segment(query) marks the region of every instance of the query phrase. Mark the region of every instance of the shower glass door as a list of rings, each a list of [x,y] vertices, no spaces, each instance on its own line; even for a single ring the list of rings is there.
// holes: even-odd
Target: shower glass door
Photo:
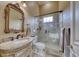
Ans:
[[[52,51],[57,51],[55,52],[59,51],[59,39],[60,41],[59,36],[59,30],[60,32],[59,23],[59,14],[55,13],[57,14],[49,15],[48,15],[40,17],[39,26],[41,29],[38,34],[39,41],[43,42],[46,46],[47,51],[52,53]]]

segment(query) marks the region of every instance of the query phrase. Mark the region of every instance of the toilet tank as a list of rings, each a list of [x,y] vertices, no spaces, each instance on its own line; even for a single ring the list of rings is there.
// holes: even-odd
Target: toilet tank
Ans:
[[[32,37],[33,39],[33,43],[36,43],[38,40],[38,36],[34,36]]]

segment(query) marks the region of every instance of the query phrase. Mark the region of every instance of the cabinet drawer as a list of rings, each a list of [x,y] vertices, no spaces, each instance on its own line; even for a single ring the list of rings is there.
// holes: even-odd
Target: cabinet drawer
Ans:
[[[16,51],[15,57],[27,57],[31,55],[32,53],[32,48],[33,47],[29,46],[28,47],[17,52]]]

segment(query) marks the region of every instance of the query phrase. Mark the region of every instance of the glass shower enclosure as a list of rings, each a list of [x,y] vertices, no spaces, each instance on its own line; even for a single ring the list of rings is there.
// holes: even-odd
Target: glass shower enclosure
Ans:
[[[60,17],[60,13],[53,13],[55,14],[50,14],[36,17],[34,17],[34,24],[32,24],[32,27],[36,28],[35,29],[36,33],[35,33],[38,37],[38,41],[44,43],[46,47],[45,49],[47,54],[58,56],[60,55],[60,48],[61,50],[60,43],[60,38],[61,32],[60,34],[61,30],[60,32],[60,26],[63,24],[60,25],[60,23],[59,19],[62,18],[62,14]],[[60,22],[62,23],[62,21]],[[36,20],[36,21],[35,22],[35,20]],[[35,23],[36,23],[36,24],[35,25]],[[34,25],[35,26],[33,26],[33,25]],[[33,29],[32,28],[32,30],[33,30]]]
[[[37,17],[38,19],[38,26],[37,31],[38,41],[44,43],[46,47],[46,53],[50,54],[51,55],[59,56],[61,54],[59,53],[60,47],[60,31],[59,18],[60,13],[53,13],[55,14],[50,14],[42,16]]]

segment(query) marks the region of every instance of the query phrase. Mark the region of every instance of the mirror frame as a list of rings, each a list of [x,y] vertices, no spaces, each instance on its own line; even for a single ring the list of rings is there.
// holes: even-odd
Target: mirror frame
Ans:
[[[18,13],[19,11],[22,15],[22,27],[21,32],[24,32],[24,12],[20,9],[19,4],[15,5],[15,4],[8,3],[10,4],[7,4],[4,10],[5,12],[5,28],[4,32],[6,33],[10,33],[11,31],[9,27],[9,20],[10,8],[11,8],[17,11]],[[16,31],[14,30],[13,30],[14,32]]]

